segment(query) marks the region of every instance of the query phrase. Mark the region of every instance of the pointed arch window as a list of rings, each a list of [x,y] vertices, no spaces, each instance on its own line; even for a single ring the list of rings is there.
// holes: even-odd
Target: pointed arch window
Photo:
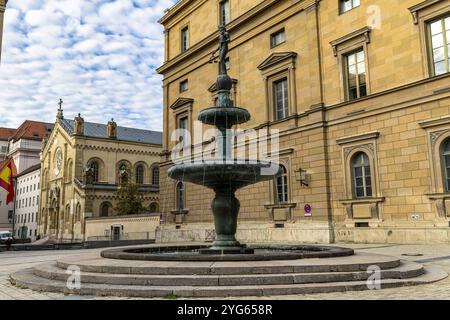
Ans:
[[[366,153],[362,152],[357,152],[353,157],[351,161],[352,168],[353,182],[353,188],[354,196],[357,198],[372,197],[372,184],[370,163],[369,158]]]

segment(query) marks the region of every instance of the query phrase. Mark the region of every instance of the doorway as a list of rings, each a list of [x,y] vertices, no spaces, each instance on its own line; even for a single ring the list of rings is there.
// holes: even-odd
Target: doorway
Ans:
[[[112,239],[113,241],[117,241],[120,240],[121,232],[121,226],[112,226]]]

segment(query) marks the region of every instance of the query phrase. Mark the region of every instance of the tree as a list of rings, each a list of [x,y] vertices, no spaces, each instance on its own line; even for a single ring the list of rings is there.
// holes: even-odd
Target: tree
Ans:
[[[115,208],[118,215],[123,215],[138,214],[144,210],[143,204],[143,200],[144,194],[141,192],[139,192],[139,186],[135,184],[130,183],[126,183],[119,187],[115,195],[119,198],[119,200]]]

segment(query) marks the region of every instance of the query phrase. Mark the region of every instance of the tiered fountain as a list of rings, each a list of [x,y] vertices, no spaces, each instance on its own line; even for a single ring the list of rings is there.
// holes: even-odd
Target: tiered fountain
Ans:
[[[251,163],[247,160],[231,158],[231,135],[230,130],[233,126],[250,121],[250,113],[246,110],[235,106],[230,97],[230,91],[232,87],[232,80],[227,73],[226,60],[228,49],[229,35],[225,28],[220,27],[220,41],[219,55],[220,73],[217,78],[216,85],[218,92],[218,101],[216,106],[201,111],[197,119],[203,123],[216,126],[220,133],[216,138],[217,144],[217,156],[215,161],[203,161],[176,165],[170,168],[168,172],[169,177],[178,180],[189,182],[207,187],[214,190],[215,196],[212,202],[212,210],[214,217],[216,237],[212,247],[199,253],[226,254],[254,253],[252,249],[247,248],[236,240],[237,219],[240,207],[240,203],[234,194],[237,190],[246,186],[260,182],[273,179],[277,172],[270,174],[268,169],[273,165],[268,162],[259,161]]]

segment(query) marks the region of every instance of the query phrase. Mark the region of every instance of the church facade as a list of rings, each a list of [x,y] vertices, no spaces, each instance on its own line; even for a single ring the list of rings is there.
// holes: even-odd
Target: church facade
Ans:
[[[226,25],[231,38],[227,69],[233,80],[233,99],[236,105],[247,109],[253,118],[240,129],[279,130],[280,136],[278,155],[282,171],[274,180],[245,188],[236,194],[241,203],[238,239],[245,241],[356,242],[377,243],[449,243],[450,238],[450,4],[448,0],[361,1],[357,0],[252,0],[246,1],[224,0],[181,0],[159,20],[165,29],[165,63],[157,70],[163,75],[164,105],[163,154],[161,161],[161,208],[167,217],[160,236],[163,241],[204,240],[212,237],[212,215],[210,209],[213,193],[205,188],[167,179],[167,171],[173,164],[172,151],[178,141],[171,136],[176,129],[188,128],[195,137],[196,120],[200,110],[214,105],[217,94],[214,83],[219,69],[211,57],[218,43],[217,25]],[[213,140],[207,140],[202,143],[207,146]]]
[[[139,185],[139,192],[143,193],[145,212],[135,213],[143,222],[142,214],[159,214],[159,155],[161,151],[161,132],[120,127],[112,120],[105,124],[87,122],[79,115],[72,120],[64,118],[63,111],[59,108],[54,129],[43,143],[41,155],[41,189],[39,211],[39,235],[57,241],[86,241],[86,227],[88,219],[110,219],[118,214],[115,209],[118,200],[116,192],[122,184],[129,182]],[[120,227],[120,219],[115,219],[115,224]],[[120,232],[126,232],[122,225]],[[126,215],[125,220],[133,218]],[[107,236],[102,233],[97,236]]]

